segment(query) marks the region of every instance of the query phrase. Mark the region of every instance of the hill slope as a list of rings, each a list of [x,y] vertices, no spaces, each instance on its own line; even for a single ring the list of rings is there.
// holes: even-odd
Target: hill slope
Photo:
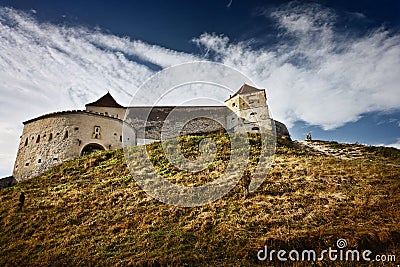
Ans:
[[[0,235],[0,265],[57,265],[184,265],[252,265],[263,264],[257,258],[257,251],[266,245],[271,249],[322,249],[335,246],[337,238],[347,239],[349,248],[368,249],[375,253],[396,254],[400,258],[400,179],[400,151],[395,149],[357,146],[357,151],[362,151],[364,156],[348,160],[325,155],[311,149],[298,146],[290,142],[279,142],[274,165],[262,186],[256,192],[245,197],[240,186],[218,201],[201,207],[181,208],[161,203],[151,198],[138,187],[130,175],[125,163],[122,150],[97,152],[65,163],[40,176],[0,191],[0,221],[2,228]],[[26,199],[22,211],[18,211],[18,199],[21,191],[25,191]],[[332,143],[325,143],[337,149],[351,149],[352,145]],[[189,138],[186,150],[197,143]],[[158,143],[148,147],[153,150],[159,149]]]

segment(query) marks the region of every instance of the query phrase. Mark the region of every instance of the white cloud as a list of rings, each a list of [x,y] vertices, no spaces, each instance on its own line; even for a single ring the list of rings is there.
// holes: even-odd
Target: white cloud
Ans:
[[[0,7],[0,114],[0,146],[2,150],[0,157],[0,177],[10,174],[16,154],[23,121],[50,112],[59,110],[84,108],[84,104],[94,100],[109,90],[119,102],[126,105],[130,103],[132,92],[136,91],[138,86],[155,72],[146,66],[145,62],[157,65],[162,68],[196,59],[195,56],[170,50],[159,46],[147,44],[139,40],[132,40],[84,28],[74,27],[68,27],[37,22],[31,15],[13,9]],[[130,55],[139,61],[129,60]]]
[[[400,149],[400,138],[397,138],[397,139],[396,143],[394,143],[386,145],[384,146],[391,147],[395,148]]]
[[[310,124],[319,125],[326,129],[332,129],[359,119],[361,114],[374,111],[390,111],[400,108],[400,34],[392,33],[380,28],[374,30],[361,36],[348,37],[335,28],[337,17],[333,11],[315,4],[305,5],[297,5],[292,3],[273,10],[268,10],[264,14],[275,21],[280,31],[281,42],[277,45],[256,49],[251,48],[247,43],[231,43],[226,36],[205,33],[193,41],[204,47],[208,53],[216,53],[216,58],[228,65],[238,68],[257,82],[259,86],[266,88],[269,96],[269,104],[273,113],[274,117],[285,122],[289,125],[298,120],[302,120]]]
[[[388,111],[400,109],[400,35],[379,28],[363,35],[349,36],[336,28],[337,15],[333,11],[314,4],[304,5],[288,4],[273,10],[268,10],[263,14],[275,22],[280,31],[277,37],[280,43],[252,49],[248,42],[232,43],[227,36],[205,33],[193,40],[204,50],[204,57],[227,64],[245,73],[261,87],[266,88],[270,107],[275,118],[291,125],[298,119],[330,130],[351,121],[356,121],[363,113],[375,111]],[[146,63],[164,68],[177,64],[199,59],[199,57],[139,41],[85,28],[39,23],[31,15],[12,9],[0,7],[0,146],[2,150],[0,157],[0,176],[10,175],[24,121],[42,114],[58,110],[83,108],[84,104],[94,100],[109,90],[121,104],[127,105],[138,86],[154,72]]]

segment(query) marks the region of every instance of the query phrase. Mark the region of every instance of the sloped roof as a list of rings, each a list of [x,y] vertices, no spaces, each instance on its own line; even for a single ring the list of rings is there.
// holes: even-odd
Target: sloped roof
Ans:
[[[99,116],[122,121],[121,119],[115,116],[111,115],[106,115],[102,113],[95,112],[84,110],[69,110],[67,111],[62,111],[45,114],[40,116],[23,122],[24,125],[36,121],[47,118],[52,117],[64,115],[85,114],[90,115]]]
[[[113,98],[109,92],[106,93],[108,94],[106,94],[96,101],[91,103],[86,104],[85,106],[92,106],[107,107],[124,108],[122,105],[118,104],[114,98]]]
[[[259,89],[255,87],[245,84],[231,97],[237,96],[235,95],[240,95],[245,94],[257,92],[264,91],[264,89]]]

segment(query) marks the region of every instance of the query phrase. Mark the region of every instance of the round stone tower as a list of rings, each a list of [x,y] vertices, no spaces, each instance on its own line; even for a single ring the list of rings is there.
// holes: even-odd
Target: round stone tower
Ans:
[[[122,137],[122,128],[124,123],[121,118],[124,108],[110,101],[111,95],[107,94],[96,102],[86,105],[90,110],[56,112],[38,117],[24,122],[24,127],[19,146],[13,172],[14,178],[19,181],[39,175],[48,169],[63,162],[97,150],[103,150],[121,148],[123,141],[129,144],[136,145],[136,137],[134,128],[128,125],[128,129],[131,129],[130,134],[126,136]],[[97,112],[96,108],[100,110],[106,109],[109,106],[108,112]]]

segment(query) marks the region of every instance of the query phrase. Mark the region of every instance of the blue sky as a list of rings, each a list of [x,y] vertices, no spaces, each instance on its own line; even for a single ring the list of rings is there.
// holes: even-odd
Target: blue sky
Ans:
[[[289,125],[293,139],[301,139],[311,130],[313,138],[400,147],[400,1],[394,1],[163,1],[0,1],[0,147],[0,177],[11,174],[23,121],[45,113],[66,109],[80,109],[109,90],[121,104],[127,105],[133,92],[149,77],[157,71],[173,65],[195,60],[209,60],[223,63],[238,69],[255,81],[257,85],[267,90],[268,101],[273,117]]]

